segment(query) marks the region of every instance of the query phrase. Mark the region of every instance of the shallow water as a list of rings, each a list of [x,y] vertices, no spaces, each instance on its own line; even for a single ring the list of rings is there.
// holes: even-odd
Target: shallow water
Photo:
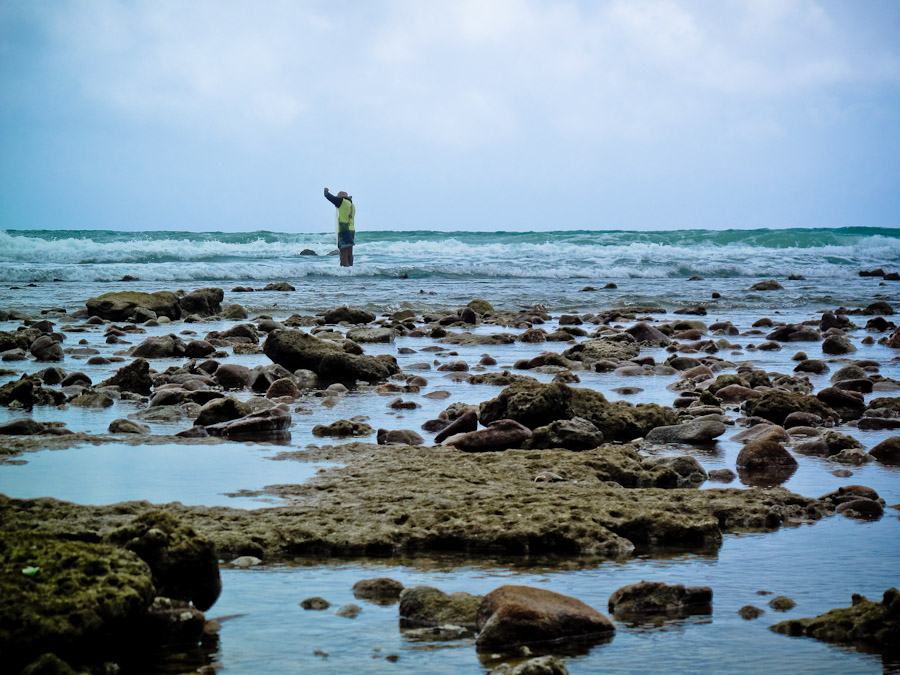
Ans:
[[[566,662],[572,673],[653,671],[692,672],[900,672],[900,663],[815,641],[774,635],[766,627],[782,618],[809,616],[849,603],[852,592],[878,599],[887,587],[900,585],[900,518],[891,508],[879,522],[863,523],[839,517],[765,534],[728,535],[718,553],[673,554],[672,550],[622,561],[482,559],[428,557],[380,560],[310,560],[249,570],[223,569],[224,591],[207,616],[244,615],[224,622],[214,662],[224,672],[484,672],[471,640],[446,643],[414,642],[398,631],[397,609],[354,600],[349,588],[362,577],[392,576],[407,585],[430,584],[447,591],[487,592],[504,583],[537,585],[577,597],[602,611],[615,588],[644,579],[713,587],[713,613],[650,627],[617,623],[616,638]],[[834,241],[817,249],[806,241],[769,243],[762,234],[711,244],[708,240],[607,242],[575,233],[552,250],[539,241],[428,238],[410,242],[388,237],[358,254],[362,264],[345,274],[331,259],[297,260],[291,248],[304,242],[275,239],[220,242],[213,236],[163,260],[171,241],[148,253],[154,260],[129,260],[136,241],[53,241],[37,253],[20,240],[0,258],[0,277],[21,287],[0,289],[0,309],[19,309],[38,317],[50,307],[82,308],[85,298],[123,288],[148,291],[216,286],[226,289],[226,301],[281,320],[293,313],[312,313],[345,303],[383,313],[409,307],[418,313],[462,306],[474,297],[486,297],[500,310],[543,303],[553,315],[628,306],[661,307],[656,320],[730,320],[744,333],[761,315],[788,322],[817,320],[825,308],[864,307],[878,298],[900,306],[900,283],[856,276],[857,268],[900,264],[896,236],[867,233],[854,245]],[[291,406],[294,421],[288,446],[258,444],[128,446],[117,444],[28,453],[0,467],[0,491],[13,496],[51,496],[83,503],[109,503],[131,499],[260,508],[276,502],[227,494],[305,480],[326,464],[272,460],[279,452],[339,441],[314,437],[311,426],[362,415],[373,428],[416,430],[455,400],[475,404],[496,396],[503,388],[457,382],[436,368],[446,361],[465,360],[473,371],[485,352],[498,358],[497,371],[547,350],[561,352],[570,345],[555,343],[468,347],[447,346],[443,353],[422,352],[431,339],[399,338],[392,344],[363,345],[367,353],[393,353],[406,373],[423,375],[430,383],[418,394],[402,394],[422,407],[396,413],[387,404],[398,395],[378,396],[365,386],[332,398],[309,392]],[[792,373],[796,351],[828,361],[831,372],[808,377],[819,391],[837,368],[861,358],[879,361],[881,375],[900,380],[900,361],[892,349],[862,345],[863,329],[849,333],[858,351],[840,358],[822,355],[821,343],[784,344],[778,352],[748,349],[765,341],[764,334],[729,337],[738,348],[715,355],[737,364],[748,360],[765,370]],[[900,469],[869,463],[843,479],[831,473],[841,466],[820,458],[798,456],[799,468],[783,486],[813,498],[850,483],[874,487],[890,505],[900,503]],[[677,394],[667,388],[678,376],[625,377],[611,373],[578,373],[582,383],[612,399],[670,404]],[[112,420],[139,412],[142,404],[121,401],[103,410],[36,408],[29,414],[40,421],[63,421],[71,430],[103,433]],[[734,427],[716,442],[702,446],[644,447],[650,454],[692,454],[706,469],[733,468],[740,445],[728,439],[742,428]],[[126,338],[135,345],[148,336],[194,331],[198,338],[235,322],[214,322],[164,324]],[[63,347],[90,346],[109,357],[129,345],[106,345],[103,326],[68,335]],[[124,363],[93,366],[68,355],[61,366],[86,373],[96,384]],[[232,293],[235,282],[259,287],[277,279],[295,284],[297,292]],[[768,609],[758,589],[791,596],[799,605],[785,615]],[[750,292],[749,285],[782,269],[783,292]],[[0,378],[0,384],[50,365],[27,360],[0,364],[17,372]],[[844,426],[837,429],[858,438],[867,450],[894,432],[867,432]],[[193,424],[188,418],[169,423],[149,422],[153,434],[171,434]],[[319,594],[333,603],[325,612],[302,611],[299,601]],[[767,609],[760,619],[745,622],[735,612],[748,603]],[[334,616],[338,606],[354,601],[364,609],[356,620]],[[701,303],[709,309],[704,317],[673,315],[672,309]],[[231,355],[226,360],[251,366],[270,363],[264,355]],[[30,413],[0,406],[0,423]],[[129,273],[146,279],[128,284],[104,281]],[[427,400],[422,394],[440,390],[450,393],[445,400]],[[599,288],[613,278],[616,289],[580,292],[588,284]],[[640,387],[640,394],[622,395],[612,390],[625,386]],[[663,349],[644,349],[660,363],[669,355]],[[788,272],[803,272],[809,281],[784,281]],[[157,371],[185,361],[153,360]],[[478,333],[519,331],[480,325]],[[0,322],[0,330],[15,330],[20,322]],[[163,665],[152,665],[142,672],[163,673]],[[393,653],[401,658],[394,664],[382,658]],[[686,280],[693,273],[709,277],[700,281]],[[59,326],[70,319],[50,314]],[[526,372],[545,382],[553,376]],[[850,317],[862,326],[868,317]],[[402,346],[417,353],[397,354]]]
[[[728,536],[717,556],[686,554],[660,558],[642,557],[623,562],[549,561],[530,566],[522,561],[427,558],[408,561],[315,560],[249,570],[223,570],[224,592],[210,615],[244,614],[223,623],[220,647],[213,659],[228,673],[255,673],[262,662],[270,672],[399,672],[478,673],[497,663],[488,655],[477,655],[473,639],[448,642],[418,641],[405,638],[398,626],[398,605],[383,607],[353,598],[351,587],[359,579],[383,576],[395,578],[407,586],[432,585],[447,592],[460,591],[484,594],[504,584],[531,585],[574,596],[605,613],[608,597],[618,588],[642,579],[713,587],[713,613],[642,626],[616,621],[616,635],[610,643],[595,646],[586,654],[564,659],[571,673],[622,672],[682,672],[857,673],[900,672],[900,660],[883,662],[881,657],[802,638],[790,638],[770,632],[768,626],[789,617],[813,616],[837,606],[848,606],[853,592],[878,600],[885,589],[898,583],[898,547],[900,524],[895,516],[864,525],[840,517],[767,534]],[[775,612],[766,604],[774,595],[788,595],[798,606],[787,612]],[[302,610],[299,601],[318,594],[333,605],[325,611]],[[352,601],[363,608],[356,620],[336,616],[337,608]],[[766,610],[760,618],[746,622],[736,612],[748,603]],[[384,655],[400,655],[397,663],[385,662]],[[327,659],[314,654],[315,649],[328,653]],[[770,591],[772,595],[757,595],[758,590]]]
[[[101,445],[83,445],[67,449],[29,453],[12,464],[0,464],[0,492],[14,498],[34,498],[48,496],[77,503],[103,505],[126,501],[145,500],[155,503],[181,502],[187,505],[223,506],[251,509],[283,502],[268,498],[240,496],[240,490],[259,490],[270,484],[301,484],[319,471],[335,465],[324,461],[313,464],[270,460],[281,448],[272,445],[250,444],[182,445],[177,444],[133,445],[110,443]]]

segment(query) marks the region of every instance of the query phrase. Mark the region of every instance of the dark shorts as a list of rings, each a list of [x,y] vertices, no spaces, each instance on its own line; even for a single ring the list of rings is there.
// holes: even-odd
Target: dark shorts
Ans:
[[[340,229],[338,232],[338,248],[341,249],[354,246],[354,231],[347,229]]]

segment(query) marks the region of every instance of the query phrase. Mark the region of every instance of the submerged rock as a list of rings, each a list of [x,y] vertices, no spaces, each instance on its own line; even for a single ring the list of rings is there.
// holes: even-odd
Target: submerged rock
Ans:
[[[544,589],[518,585],[504,585],[487,594],[482,601],[477,612],[477,628],[479,632],[475,646],[480,650],[510,649],[522,645],[537,645],[568,640],[575,641],[601,642],[612,638],[616,629],[607,617],[578,599]]]
[[[400,595],[404,588],[403,583],[387,577],[378,577],[380,578],[365,579],[358,581],[353,585],[352,590],[354,597],[358,599],[363,599],[381,605],[389,605],[399,602]]]

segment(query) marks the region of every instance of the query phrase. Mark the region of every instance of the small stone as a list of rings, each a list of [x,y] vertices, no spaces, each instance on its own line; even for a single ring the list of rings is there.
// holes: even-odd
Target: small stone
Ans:
[[[320,597],[317,596],[305,599],[299,603],[302,608],[306,610],[324,610],[330,608],[330,602]]]
[[[337,610],[336,615],[341,617],[348,618],[352,619],[357,617],[362,610],[360,606],[350,603],[341,607]]]
[[[769,601],[768,606],[776,611],[784,612],[794,608],[796,604],[793,600],[785,596],[776,596]]]
[[[751,605],[745,605],[739,609],[737,613],[745,620],[751,620],[757,618],[764,613],[764,610]]]

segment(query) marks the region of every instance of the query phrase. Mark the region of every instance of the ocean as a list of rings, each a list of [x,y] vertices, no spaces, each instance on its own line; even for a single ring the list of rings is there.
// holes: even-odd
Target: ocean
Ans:
[[[680,230],[647,232],[611,231],[504,232],[358,231],[354,268],[340,268],[333,252],[334,234],[282,233],[263,231],[237,233],[156,231],[148,232],[16,230],[0,231],[0,285],[18,285],[15,295],[0,289],[0,300],[16,300],[27,308],[46,299],[44,283],[56,283],[54,295],[72,301],[119,287],[115,283],[127,275],[139,277],[132,290],[189,289],[213,285],[262,285],[284,280],[302,291],[313,291],[317,301],[297,304],[297,310],[321,309],[318,296],[328,296],[381,310],[450,308],[474,296],[486,296],[498,309],[538,303],[564,311],[586,311],[598,305],[674,307],[703,300],[720,309],[766,307],[772,299],[764,293],[746,293],[753,280],[776,278],[786,287],[778,301],[788,307],[844,302],[862,306],[872,294],[872,285],[858,271],[881,267],[888,271],[900,270],[900,228],[857,228],[832,229]],[[253,296],[253,310],[272,310],[279,295]],[[789,275],[803,276],[804,280],[784,282]],[[28,291],[27,283],[39,284],[41,290]],[[710,303],[713,291],[723,296]],[[598,292],[579,292],[587,286]],[[318,255],[301,255],[305,249]]]

